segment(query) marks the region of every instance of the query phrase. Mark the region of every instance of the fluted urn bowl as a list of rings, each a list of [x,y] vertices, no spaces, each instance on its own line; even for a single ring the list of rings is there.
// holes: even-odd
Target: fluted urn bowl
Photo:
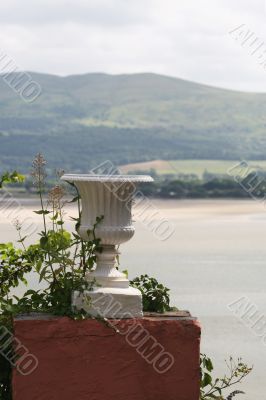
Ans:
[[[131,239],[134,234],[135,230],[132,224],[132,218],[131,209],[133,196],[136,191],[136,184],[143,182],[150,182],[154,180],[149,176],[141,175],[85,175],[67,174],[62,177],[63,180],[74,182],[80,194],[82,203],[82,212],[81,225],[79,229],[79,233],[84,240],[89,240],[88,232],[92,231],[98,217],[103,217],[102,221],[97,225],[95,231],[96,237],[101,238],[101,245],[119,245]]]

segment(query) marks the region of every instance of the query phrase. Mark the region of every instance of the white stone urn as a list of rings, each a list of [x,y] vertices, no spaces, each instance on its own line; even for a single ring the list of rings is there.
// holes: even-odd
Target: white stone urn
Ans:
[[[73,306],[79,309],[83,308],[89,314],[94,316],[98,315],[108,318],[129,318],[142,317],[142,297],[140,291],[135,288],[129,286],[129,281],[125,274],[124,274],[117,269],[117,256],[119,255],[118,246],[132,238],[135,231],[132,221],[132,202],[136,189],[136,184],[143,182],[152,182],[153,180],[150,176],[140,175],[104,175],[66,174],[60,179],[74,183],[78,190],[81,197],[82,209],[81,224],[79,230],[80,236],[85,240],[91,240],[91,232],[98,216],[103,218],[100,223],[96,225],[95,236],[101,240],[100,244],[102,251],[97,253],[97,264],[95,270],[87,274],[87,280],[96,282],[92,291],[87,291],[83,293],[75,292],[73,295]]]

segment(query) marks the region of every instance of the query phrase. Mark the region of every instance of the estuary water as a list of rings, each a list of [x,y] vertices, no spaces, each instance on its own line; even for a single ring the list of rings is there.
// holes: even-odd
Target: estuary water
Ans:
[[[231,355],[237,358],[241,356],[243,360],[254,366],[254,371],[239,388],[248,394],[239,398],[251,400],[266,400],[266,382],[265,378],[266,360],[266,327],[259,330],[263,337],[259,337],[256,328],[250,328],[251,322],[247,317],[245,321],[233,312],[231,304],[242,298],[249,299],[257,313],[254,322],[260,317],[262,322],[266,316],[266,209],[263,204],[254,200],[164,200],[153,200],[153,207],[160,212],[155,218],[164,218],[174,226],[174,233],[166,240],[154,235],[150,226],[136,209],[135,236],[129,242],[121,246],[122,254],[120,258],[121,268],[129,271],[130,278],[145,273],[155,277],[171,289],[171,303],[181,309],[189,310],[193,316],[197,316],[202,326],[202,340],[201,351],[206,353],[213,359],[218,376],[227,370],[223,360]],[[33,209],[38,209],[33,200],[19,200],[21,208],[14,207],[3,208],[0,203],[0,242],[16,240],[16,232],[10,220],[17,216],[29,225],[33,224],[41,227],[41,220],[39,216],[31,213]],[[31,287],[36,287],[38,279],[32,274],[29,280]],[[72,208],[67,211],[73,215],[76,211]],[[36,237],[34,233],[29,240],[34,241]],[[25,288],[21,287],[18,291],[22,292]],[[67,227],[71,227],[70,220]]]

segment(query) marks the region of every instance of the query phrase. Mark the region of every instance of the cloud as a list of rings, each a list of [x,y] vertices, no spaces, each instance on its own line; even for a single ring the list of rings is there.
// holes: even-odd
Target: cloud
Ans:
[[[266,42],[266,0],[196,0],[136,0],[132,1],[118,0],[37,0],[10,0],[0,5],[0,37],[1,49],[11,56],[22,69],[64,75],[92,72],[125,73],[143,72],[154,72],[223,87],[255,91],[266,91],[266,74],[249,53],[231,38],[228,32],[240,24],[246,24],[259,37]]]
[[[43,25],[66,23],[70,22],[79,24],[92,25],[112,26],[116,27],[121,26],[125,26],[146,21],[149,16],[146,9],[145,4],[149,5],[149,1],[145,0],[139,3],[136,8],[135,2],[129,2],[122,0],[53,0],[37,0],[23,0],[23,2],[18,0],[11,0],[4,2],[0,5],[0,23],[4,24],[15,24],[31,26],[42,24]]]

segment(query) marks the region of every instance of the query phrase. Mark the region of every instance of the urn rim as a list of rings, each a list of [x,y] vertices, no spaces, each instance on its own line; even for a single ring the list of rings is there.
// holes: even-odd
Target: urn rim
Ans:
[[[109,175],[77,174],[64,174],[61,178],[61,180],[75,182],[92,182],[109,183],[109,182],[113,183],[117,182],[120,183],[125,182],[140,183],[149,182],[153,182],[154,180],[151,176],[147,175]]]

